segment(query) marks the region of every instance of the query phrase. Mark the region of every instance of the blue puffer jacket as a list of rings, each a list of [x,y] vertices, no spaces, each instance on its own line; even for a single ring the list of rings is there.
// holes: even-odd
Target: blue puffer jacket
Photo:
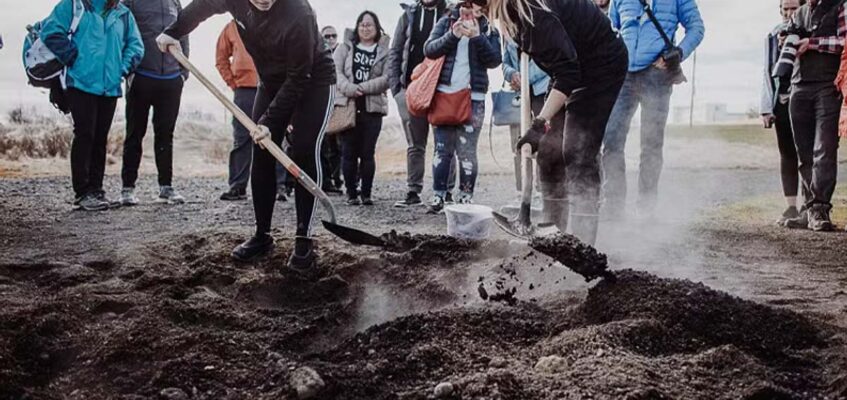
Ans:
[[[635,72],[648,68],[659,56],[665,48],[665,43],[657,30],[644,11],[640,0],[612,0],[609,14],[613,27],[620,30],[629,52],[629,72]],[[673,42],[679,24],[685,28],[685,36],[678,46],[682,49],[684,58],[689,57],[703,40],[705,32],[705,27],[695,0],[652,0],[652,7],[654,14],[668,36]]]
[[[133,72],[141,61],[144,54],[144,46],[135,19],[127,8],[119,3],[113,8],[106,11],[106,0],[83,0],[85,10],[76,33],[68,41],[68,33],[73,16],[72,0],[61,0],[46,20],[41,32],[45,44],[68,69],[66,80],[66,86],[91,94],[109,97],[120,97],[122,93],[121,83],[122,78]]]
[[[488,69],[498,68],[502,61],[502,56],[500,52],[500,36],[496,29],[490,27],[486,17],[478,18],[481,35],[469,40],[469,54],[471,74],[471,90],[475,93],[487,93],[489,86]],[[456,50],[460,40],[452,32],[452,25],[459,19],[459,9],[456,8],[440,19],[433,29],[424,49],[424,53],[427,58],[436,59],[446,55],[445,63],[440,76],[439,84],[449,85],[451,79],[456,56]]]

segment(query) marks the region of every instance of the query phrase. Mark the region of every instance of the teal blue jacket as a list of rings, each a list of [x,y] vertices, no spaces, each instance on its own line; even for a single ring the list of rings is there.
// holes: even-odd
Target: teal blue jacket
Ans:
[[[66,77],[66,86],[91,94],[109,97],[120,97],[122,94],[121,79],[132,73],[143,58],[144,46],[135,20],[129,9],[119,2],[115,7],[106,10],[106,0],[83,0],[85,11],[78,28],[69,41],[68,34],[73,16],[72,0],[60,0],[49,17],[45,21],[40,35],[45,44],[68,69]]]

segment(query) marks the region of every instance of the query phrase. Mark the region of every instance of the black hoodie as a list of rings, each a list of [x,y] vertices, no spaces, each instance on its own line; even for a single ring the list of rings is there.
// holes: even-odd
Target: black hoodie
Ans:
[[[610,84],[622,80],[626,74],[628,63],[628,54],[624,42],[614,30],[605,14],[590,0],[546,0],[551,12],[534,9],[534,27],[527,24],[519,25],[517,43],[522,50],[530,54],[539,67],[552,78],[554,88],[569,96],[577,88],[587,88],[591,91],[603,89]],[[517,20],[517,13],[511,9],[510,15]]]
[[[185,36],[197,27],[201,22],[214,15],[228,12],[233,16],[246,49],[253,59],[263,87],[271,91],[278,90],[267,112],[259,119],[258,123],[267,126],[274,132],[286,129],[302,94],[308,89],[335,84],[336,78],[331,52],[320,35],[315,14],[307,0],[278,0],[269,11],[259,11],[247,0],[194,0],[180,12],[177,21],[165,30],[165,34],[177,38]]]

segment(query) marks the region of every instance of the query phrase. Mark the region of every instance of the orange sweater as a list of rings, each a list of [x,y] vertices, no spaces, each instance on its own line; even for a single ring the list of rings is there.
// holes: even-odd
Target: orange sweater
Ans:
[[[220,34],[217,44],[216,53],[216,66],[221,76],[230,88],[253,88],[257,87],[258,81],[257,73],[253,60],[246,50],[242,41],[239,35],[234,21],[231,21]]]

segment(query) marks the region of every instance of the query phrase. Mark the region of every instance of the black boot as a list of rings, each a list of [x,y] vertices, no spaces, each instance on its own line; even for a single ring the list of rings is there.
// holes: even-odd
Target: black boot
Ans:
[[[314,247],[312,240],[308,238],[298,237],[295,242],[295,247],[289,259],[286,270],[291,273],[297,278],[310,281],[316,281],[319,277],[319,272],[317,266],[317,255],[315,254]]]
[[[231,255],[236,261],[248,262],[270,253],[274,247],[274,238],[266,233],[261,235],[255,235],[243,243],[239,245],[232,251]]]

